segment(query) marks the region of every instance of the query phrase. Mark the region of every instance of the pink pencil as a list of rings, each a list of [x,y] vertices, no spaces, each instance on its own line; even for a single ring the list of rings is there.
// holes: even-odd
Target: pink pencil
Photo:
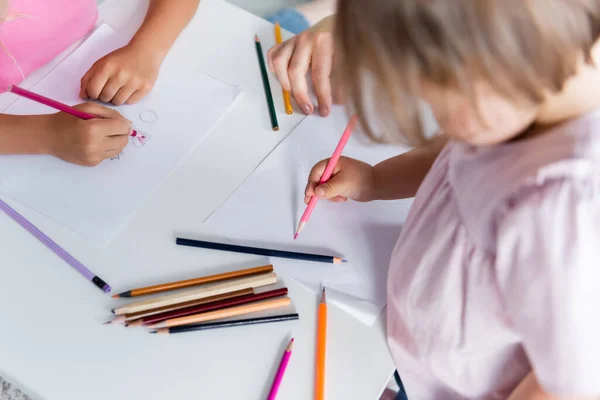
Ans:
[[[79,118],[86,120],[93,119],[98,117],[84,112],[76,109],[67,105],[40,95],[21,88],[15,85],[8,86],[8,91],[31,100],[50,107],[66,113]],[[136,137],[137,133],[134,129],[130,136]]]
[[[275,400],[284,375],[290,358],[293,346],[294,339],[292,338],[290,342],[285,351],[270,391],[267,400]]]
[[[350,120],[332,156],[329,161],[323,174],[320,180],[319,185],[326,183],[330,178],[337,163],[345,147],[357,122],[357,116],[353,116]],[[317,203],[318,199],[316,196],[312,196],[310,201],[302,216],[298,227],[293,239],[296,239],[308,221]]]

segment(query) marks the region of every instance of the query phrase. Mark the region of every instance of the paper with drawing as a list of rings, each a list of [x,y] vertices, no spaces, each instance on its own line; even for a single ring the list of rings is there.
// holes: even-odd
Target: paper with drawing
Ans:
[[[90,239],[105,243],[112,238],[115,234],[160,185],[189,152],[195,148],[232,104],[240,90],[171,62],[168,57],[161,69],[160,76],[151,94],[135,105],[113,107],[133,122],[133,126],[139,133],[137,137],[131,137],[129,143],[120,155],[93,168],[72,165],[50,156],[0,156],[0,190],[14,199],[63,224]],[[80,79],[97,59],[126,43],[130,39],[115,32],[106,25],[102,25],[70,56],[30,90],[70,105],[79,103]],[[57,111],[26,99],[20,99],[4,112],[10,114],[43,114]]]
[[[342,108],[335,108],[330,117],[324,119],[316,116],[307,117],[294,131],[257,169],[240,187],[205,223],[206,230],[237,244],[253,245],[339,256],[349,259],[349,264],[334,265],[279,259],[270,259],[279,275],[293,278],[318,292],[321,282],[328,287],[328,298],[367,324],[372,324],[385,303],[386,281],[389,258],[411,201],[375,202],[363,204],[350,201],[342,204],[323,201],[318,203],[310,220],[297,240],[292,240],[295,229],[304,210],[303,193],[310,169],[319,160],[330,157],[349,119]],[[342,154],[374,164],[405,150],[397,147],[367,144],[365,139],[354,133]]]

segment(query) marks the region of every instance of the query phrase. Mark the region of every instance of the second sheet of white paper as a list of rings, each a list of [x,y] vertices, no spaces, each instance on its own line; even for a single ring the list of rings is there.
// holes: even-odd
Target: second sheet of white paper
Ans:
[[[347,264],[338,265],[273,258],[270,261],[281,276],[293,278],[316,292],[322,283],[328,289],[328,299],[347,311],[366,324],[372,324],[385,304],[386,298],[386,280],[390,255],[412,201],[380,201],[369,203],[330,203],[322,200],[318,203],[309,222],[297,240],[293,240],[293,235],[305,207],[303,195],[309,171],[316,162],[331,156],[348,121],[348,117],[342,108],[336,107],[328,118],[313,116],[307,117],[207,221],[205,227],[210,231],[237,244],[338,256],[350,260]],[[407,150],[398,147],[368,144],[362,135],[356,131],[342,154],[373,164]]]
[[[239,93],[239,89],[176,64],[167,57],[161,68],[160,76],[152,92],[137,104],[114,107],[133,123],[133,128],[150,134],[150,138],[143,147],[136,147],[132,139],[119,157],[113,160],[106,160],[96,167],[91,168],[74,165],[50,156],[0,156],[0,190],[14,199],[51,218],[90,239],[104,244],[108,242],[169,175],[200,142],[230,107]],[[127,43],[129,39],[106,25],[101,25],[79,48],[30,90],[70,105],[83,102],[79,98],[80,80],[96,60]],[[10,114],[46,114],[58,111],[26,99],[20,99],[3,112]]]

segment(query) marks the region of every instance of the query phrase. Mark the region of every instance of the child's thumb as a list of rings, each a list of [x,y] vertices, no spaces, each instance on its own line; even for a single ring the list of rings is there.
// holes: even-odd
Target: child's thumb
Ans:
[[[323,199],[330,199],[339,195],[343,195],[345,193],[345,189],[339,179],[334,178],[329,181],[325,183],[318,185],[315,190],[315,194],[318,198]]]

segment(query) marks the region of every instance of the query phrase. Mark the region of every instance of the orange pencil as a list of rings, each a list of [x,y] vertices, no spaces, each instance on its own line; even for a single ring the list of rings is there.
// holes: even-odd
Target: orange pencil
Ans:
[[[287,114],[292,114],[293,112],[291,101],[290,93],[282,88],[284,102],[285,110]],[[282,39],[281,28],[278,22],[275,25],[274,29],[275,33],[276,44],[280,44],[282,43]]]
[[[323,287],[321,301],[318,310],[317,344],[316,351],[315,396],[315,400],[324,400],[325,386],[326,354],[327,319],[327,308],[325,287]]]

